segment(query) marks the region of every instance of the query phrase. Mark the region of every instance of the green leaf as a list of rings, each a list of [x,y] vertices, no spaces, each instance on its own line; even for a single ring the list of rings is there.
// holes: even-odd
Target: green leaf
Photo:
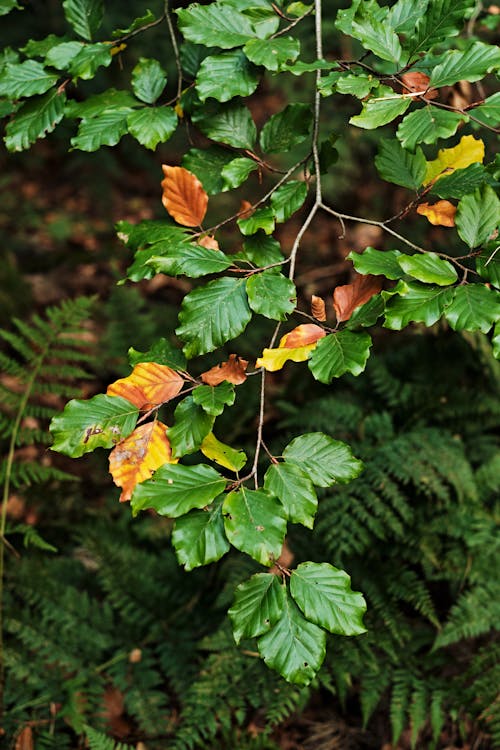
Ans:
[[[232,265],[232,260],[221,251],[215,250],[191,243],[183,243],[175,246],[167,243],[165,251],[157,255],[153,254],[145,264],[154,268],[156,273],[162,273],[172,276],[185,275],[194,279],[209,274],[222,272]],[[161,249],[163,243],[159,243],[151,247]]]
[[[247,107],[238,103],[232,103],[222,107],[218,107],[215,113],[206,112],[204,108],[193,113],[192,119],[202,133],[213,140],[218,141],[237,148],[252,149],[256,138],[256,129],[255,124]]]
[[[355,21],[356,15],[372,17],[378,21],[383,21],[387,19],[388,13],[388,8],[381,8],[375,0],[354,0],[347,9],[338,11],[334,26],[343,33],[350,36],[352,32],[352,26]]]
[[[431,105],[425,105],[424,107],[412,112],[403,119],[397,130],[397,136],[403,147],[413,150],[421,143],[431,144],[442,138],[447,138],[456,132],[460,123],[469,118],[464,114],[438,108]]]
[[[240,157],[232,160],[223,167],[220,173],[222,180],[222,192],[239,187],[242,183],[246,181],[250,173],[258,169],[258,165],[254,160],[244,157]]]
[[[127,270],[127,278],[133,281],[152,278],[155,274],[153,267],[148,264],[152,257],[158,258],[160,256],[183,257],[184,251],[188,247],[191,237],[183,228],[175,227],[179,232],[172,231],[171,236],[165,239],[147,247],[148,248],[138,250],[135,254],[133,263]]]
[[[428,0],[399,0],[389,9],[389,13],[387,18],[390,25],[396,32],[408,34],[414,33],[416,24],[422,17],[425,13],[428,5]]]
[[[176,348],[166,338],[159,338],[151,347],[148,351],[144,352],[139,351],[131,347],[128,351],[128,359],[129,363],[132,368],[137,364],[143,362],[154,362],[158,364],[167,366],[177,371],[181,370],[185,370],[187,365],[186,360],[181,350]]]
[[[243,250],[232,256],[238,259],[247,260],[257,267],[264,267],[271,264],[283,262],[284,259],[279,242],[272,237],[265,234],[264,232],[260,231],[246,239],[243,245]],[[278,273],[280,269],[276,269]]]
[[[491,343],[492,345],[492,349],[493,355],[496,359],[500,360],[500,321],[495,326]]]
[[[301,435],[290,442],[283,452],[283,456],[286,462],[296,465],[304,471],[311,479],[314,484],[320,487],[328,487],[336,483],[346,483],[354,479],[361,473],[363,466],[362,462],[353,456],[350,446],[340,441],[335,440],[321,432],[315,432]]]
[[[236,221],[242,234],[246,236],[256,234],[259,230],[263,230],[268,235],[274,231],[275,227],[275,219],[273,210],[269,207],[266,207],[255,210],[248,218],[241,218]]]
[[[398,261],[402,254],[398,250],[380,251],[372,247],[368,247],[361,253],[351,251],[347,257],[353,264],[357,272],[366,275],[370,274],[375,275],[382,275],[389,279],[395,280],[401,278],[403,274]]]
[[[348,636],[355,636],[366,632],[362,619],[366,609],[366,603],[362,594],[351,590],[349,576],[345,571],[338,569],[327,563],[305,562],[298,566],[292,573],[290,580],[290,593],[308,620],[326,629],[333,634]]]
[[[222,513],[222,495],[210,505],[201,510],[193,510],[186,515],[176,519],[171,538],[179,563],[185,567],[186,571],[217,561],[230,549],[230,545],[225,535]]]
[[[62,4],[63,6],[66,19],[78,35],[87,40],[91,41],[93,37],[101,25],[104,13],[104,5],[103,0],[64,0]]]
[[[430,0],[427,10],[421,13],[415,29],[409,37],[406,45],[410,52],[410,56],[414,57],[419,53],[428,51],[448,38],[457,35],[464,24],[465,12],[472,4],[472,0]]]
[[[286,221],[298,210],[302,207],[307,195],[307,186],[304,181],[290,180],[277,189],[271,196],[271,205],[277,222],[282,223]]]
[[[85,118],[81,120],[77,134],[71,140],[72,147],[83,151],[92,152],[97,150],[102,146],[115,146],[120,140],[122,136],[128,132],[127,117],[133,110],[125,107],[102,112],[98,117],[89,118]]]
[[[132,72],[132,88],[138,99],[148,104],[154,104],[164,90],[167,80],[167,74],[161,65],[158,60],[141,57]]]
[[[206,57],[201,63],[196,80],[196,90],[202,103],[210,96],[220,102],[226,102],[237,96],[248,96],[254,92],[257,87],[259,80],[255,66],[250,62],[240,49]]]
[[[481,189],[477,189],[471,194],[464,196],[458,204],[455,220],[457,231],[462,240],[472,249],[483,244],[498,226],[500,222],[500,201],[492,187],[486,185]]]
[[[281,462],[271,465],[266,472],[264,479],[264,488],[271,494],[278,497],[285,509],[289,521],[293,523],[299,523],[312,530],[318,502],[315,490],[312,482],[308,475],[298,466],[292,463]]]
[[[243,450],[234,449],[230,446],[219,441],[211,431],[203,440],[200,450],[206,457],[227,469],[236,473],[240,471],[247,462],[247,456]]]
[[[232,8],[218,2],[215,2],[208,6],[201,6],[193,3],[189,8],[177,10],[179,30],[186,40],[208,46],[215,46],[225,49],[229,49],[244,45],[249,39],[257,36],[248,17]]]
[[[113,39],[119,38],[128,35],[141,29],[155,21],[155,17],[151,10],[148,9],[143,16],[136,18],[127,28],[117,29],[113,31],[111,35]]]
[[[415,154],[404,149],[396,139],[383,139],[380,144],[378,153],[375,159],[375,163],[378,173],[383,179],[395,184],[402,186],[415,191],[422,185],[425,178],[427,165],[425,157],[420,147],[417,147]]]
[[[5,142],[8,151],[20,151],[27,148],[39,138],[43,138],[48,133],[53,131],[56,126],[63,118],[66,99],[65,92],[59,93],[57,89],[53,90],[40,97],[31,98],[17,111],[13,119],[7,124]]]
[[[355,330],[360,327],[370,327],[374,325],[385,310],[385,301],[380,293],[375,295],[365,303],[355,309],[348,321],[346,321],[346,327],[350,330]]]
[[[242,639],[255,637],[265,634],[279,620],[285,603],[285,589],[276,575],[262,573],[257,573],[236,588],[233,606],[229,609],[228,613],[232,622],[234,639],[238,645]]]
[[[147,107],[133,111],[127,116],[127,126],[130,134],[134,136],[140,144],[151,150],[155,150],[158,143],[163,143],[169,140],[175,131],[177,126],[177,115],[172,107]]]
[[[71,62],[85,46],[85,42],[75,41],[67,41],[56,44],[48,50],[45,56],[45,64],[54,67],[59,70],[66,70]]]
[[[372,52],[381,59],[391,62],[404,64],[407,59],[404,54],[398,37],[391,25],[385,21],[379,21],[370,14],[361,16],[357,15],[352,25],[350,35],[359,40],[366,49]]]
[[[36,94],[43,94],[55,85],[58,79],[58,75],[47,71],[41,63],[33,60],[27,60],[22,63],[7,63],[0,74],[0,96],[5,96],[11,99],[15,99],[26,96],[32,96]]]
[[[247,554],[265,566],[271,566],[275,560],[279,558],[287,526],[284,508],[277,499],[263,490],[249,490],[243,486],[241,488],[228,494],[223,505],[223,513],[226,533],[229,540],[234,547]]]
[[[111,448],[126,437],[134,430],[139,414],[139,410],[124,398],[99,394],[88,400],[72,400],[66,405],[62,414],[53,418],[49,428],[54,440],[52,450],[76,458],[99,447]]]
[[[500,289],[500,252],[498,243],[495,240],[490,246],[486,246],[481,253],[476,259],[476,269],[480,276],[490,282],[495,286]]]
[[[346,73],[339,76],[335,83],[336,89],[339,93],[352,95],[360,99],[364,99],[374,87],[378,87],[379,84],[378,79],[370,75],[363,73],[356,74]],[[323,90],[329,78],[328,76],[326,79],[322,79],[322,84],[319,89]]]
[[[280,37],[272,39],[253,39],[247,42],[243,48],[244,55],[255,64],[264,66],[268,70],[275,72],[279,71],[288,61],[294,62],[300,53],[300,41],[292,37]]]
[[[179,464],[166,463],[157,470],[152,478],[137,485],[131,499],[131,505],[134,515],[145,509],[154,509],[158,514],[173,518],[177,518],[196,508],[203,508],[208,505],[224,491],[226,480],[213,468],[204,464],[198,464],[194,466],[186,466]]]
[[[203,385],[197,386],[193,391],[192,395],[195,403],[200,406],[211,416],[219,416],[223,412],[226,405],[233,406],[235,399],[235,395],[234,384],[225,381],[217,386]]]
[[[364,101],[362,110],[360,114],[350,118],[349,123],[365,129],[375,129],[390,122],[405,112],[412,102],[411,98],[394,93],[393,89],[384,85],[380,85],[371,98]]]
[[[353,332],[345,329],[320,339],[312,353],[308,366],[315,379],[328,385],[334,378],[349,372],[356,376],[363,372],[370,354],[370,348],[373,342],[367,332]]]
[[[258,643],[259,652],[266,664],[284,677],[287,681],[301,685],[308,685],[315,676],[324,660],[326,649],[326,635],[325,631],[305,619],[294,601],[287,594],[280,618],[270,631],[259,638]]]
[[[218,194],[227,189],[223,175],[226,167],[234,162],[241,161],[247,161],[247,159],[234,159],[233,153],[218,146],[212,146],[206,149],[190,149],[182,158],[182,166],[196,175],[201,182],[206,192],[210,195]]]
[[[61,43],[70,41],[69,37],[63,36],[59,36],[55,34],[50,34],[44,38],[39,40],[30,39],[25,46],[19,49],[27,57],[40,57],[45,58],[50,50]],[[9,48],[5,48],[0,55],[0,68],[8,62],[19,62],[19,55]],[[7,55],[7,59],[2,60],[1,57]],[[74,44],[81,44],[79,41]]]
[[[454,198],[459,200],[469,193],[473,193],[475,189],[481,187],[484,183],[489,181],[490,178],[483,165],[476,162],[463,169],[457,169],[449,174],[438,179],[431,187],[430,192],[444,199]]]
[[[226,277],[222,277],[192,291],[184,297],[179,318],[181,324],[176,330],[177,335],[185,341],[184,351],[188,359],[214,350],[243,332],[252,315],[248,302],[245,287],[245,280]]]
[[[398,262],[405,273],[422,282],[446,286],[454,283],[458,278],[456,270],[450,262],[442,259],[436,254],[432,252],[429,252],[424,255],[412,255],[414,256],[403,255],[399,256]]]
[[[214,418],[195,402],[192,396],[188,396],[177,404],[174,414],[175,422],[173,427],[170,427],[167,431],[167,435],[172,447],[172,456],[176,458],[196,452],[201,446],[203,440],[212,428],[214,422]]]
[[[405,327],[411,322],[421,322],[430,327],[440,318],[453,296],[453,289],[448,287],[430,286],[416,282],[408,282],[407,284],[403,284],[397,289],[398,293],[388,299],[386,306],[384,327],[394,330],[399,330]]]
[[[500,293],[481,284],[469,284],[456,287],[453,299],[446,309],[445,316],[453,330],[480,331],[486,334],[493,325],[500,320]]]
[[[460,80],[465,80],[473,82],[482,78],[488,73],[500,66],[500,48],[479,42],[475,42],[465,52],[456,50],[446,53],[442,63],[433,68],[429,85],[436,88],[453,84]]]
[[[284,110],[272,116],[265,124],[260,134],[260,144],[263,151],[267,153],[276,153],[288,151],[305,140],[310,134],[313,122],[312,112],[308,105],[298,103],[287,105]]]
[[[17,0],[0,0],[0,16],[6,15],[12,11],[16,9],[23,10],[22,6],[18,4]]]
[[[253,311],[266,317],[276,320],[283,320],[295,310],[297,299],[295,286],[293,282],[280,273],[276,273],[272,268],[259,274],[254,274],[247,279],[246,286],[249,304]]]
[[[79,102],[72,100],[67,102],[65,113],[66,117],[87,119],[100,116],[104,112],[109,110],[125,108],[130,110],[141,105],[129,91],[124,91],[112,89],[108,90],[90,97],[83,102]]]
[[[500,92],[498,92],[484,100],[483,104],[473,109],[473,114],[475,118],[488,125],[489,124],[495,127],[500,120]]]
[[[180,56],[181,66],[184,74],[186,74],[186,80],[193,80],[196,76],[200,65],[203,59],[213,52],[217,51],[217,48],[211,48],[185,41],[180,45]]]
[[[99,44],[88,44],[84,45],[77,55],[72,58],[69,65],[69,72],[75,81],[77,79],[88,80],[93,78],[99,67],[108,67],[111,63],[112,59],[111,48],[109,44],[97,43]]]

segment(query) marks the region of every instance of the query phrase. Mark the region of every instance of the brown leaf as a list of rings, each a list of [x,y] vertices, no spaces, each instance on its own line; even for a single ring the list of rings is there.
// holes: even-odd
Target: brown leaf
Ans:
[[[416,71],[403,74],[400,78],[403,83],[402,90],[403,94],[420,92],[425,95],[427,99],[435,99],[438,95],[438,91],[435,89],[428,90],[430,79],[426,74]]]
[[[336,287],[333,296],[333,303],[336,316],[338,322],[346,321],[350,318],[355,309],[366,302],[381,290],[382,286],[382,279],[378,276],[357,274],[353,282],[349,284]]]
[[[208,249],[219,250],[219,245],[217,241],[214,236],[210,235],[205,235],[198,240],[198,245],[199,245]]]
[[[318,340],[326,335],[325,330],[321,327],[314,324],[304,324],[298,326],[282,337],[279,344],[279,348],[293,349],[308,346],[317,342]]]
[[[181,167],[173,167],[166,165],[161,165],[165,178],[161,183],[163,189],[162,202],[165,208],[178,224],[190,227],[200,226],[205,216],[208,203],[208,196],[201,183],[195,175]]]
[[[312,294],[311,305],[311,312],[314,318],[320,321],[326,321],[326,309],[324,300],[320,297]]]
[[[123,489],[119,502],[129,501],[137,484],[150,478],[155,470],[167,462],[177,463],[171,459],[171,446],[166,434],[167,426],[158,421],[145,423],[135,429],[133,433],[116,445],[109,455],[110,472],[116,485]]]
[[[456,206],[446,200],[440,200],[433,204],[425,203],[420,204],[416,209],[418,214],[425,216],[431,224],[438,226],[453,227],[455,223]]]
[[[239,217],[244,219],[249,218],[253,214],[254,210],[251,202],[242,199],[238,213]]]
[[[25,726],[18,735],[16,739],[15,746],[15,750],[34,750],[34,741],[32,728],[29,726]]]
[[[125,378],[120,379],[109,385],[106,391],[107,395],[123,397],[139,408],[147,410],[172,399],[181,391],[184,380],[181,375],[167,366],[151,362],[144,362],[136,365],[130,375]]]
[[[249,361],[242,359],[236,354],[230,354],[227,361],[213,367],[207,371],[201,374],[202,381],[208,385],[215,386],[225,381],[227,381],[235,385],[239,385],[247,379],[246,370]]]

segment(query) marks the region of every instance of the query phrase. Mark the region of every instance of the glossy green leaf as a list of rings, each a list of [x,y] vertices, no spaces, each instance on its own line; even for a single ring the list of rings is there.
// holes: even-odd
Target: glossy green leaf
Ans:
[[[156,272],[149,262],[154,256],[157,260],[162,255],[175,260],[168,261],[172,263],[169,268],[179,268],[179,258],[183,258],[189,244],[190,237],[184,229],[179,228],[179,233],[172,232],[171,237],[155,243],[146,248],[139,249],[135,254],[133,263],[127,270],[127,278],[133,281],[152,278]]]
[[[374,129],[389,123],[397,117],[405,113],[412,102],[410,98],[397,94],[388,86],[381,85],[372,93],[375,94],[363,102],[363,107],[360,114],[350,118],[349,123],[365,129]]]
[[[132,72],[132,88],[137,98],[146,103],[151,104],[155,103],[164,90],[167,80],[167,76],[165,71],[158,60],[141,57]]]
[[[141,16],[136,18],[129,26],[125,28],[117,29],[113,31],[111,36],[114,39],[126,36],[141,29],[155,21],[155,17],[151,10],[147,9],[145,14]]]
[[[284,110],[272,116],[265,124],[260,134],[260,144],[263,151],[267,153],[274,153],[285,152],[304,141],[309,135],[311,131],[313,122],[312,111],[308,105],[296,103],[287,105]]]
[[[145,352],[139,351],[131,347],[128,351],[128,359],[129,363],[132,368],[137,364],[143,362],[153,362],[158,364],[167,366],[177,371],[186,370],[187,362],[181,350],[177,348],[165,338],[160,338]]]
[[[425,12],[422,12],[415,29],[408,39],[406,44],[412,58],[422,52],[426,52],[450,37],[457,35],[463,27],[466,11],[473,4],[472,0],[430,0]]]
[[[474,108],[473,114],[476,120],[478,119],[483,123],[496,127],[500,121],[500,92],[497,92],[491,96],[486,98],[480,106]]]
[[[416,254],[412,256],[404,255],[399,256],[398,262],[405,273],[422,282],[446,286],[454,283],[459,278],[453,265],[449,262],[440,258],[437,254],[430,252],[422,255]]]
[[[379,174],[383,179],[395,184],[402,186],[415,191],[421,186],[425,178],[426,170],[426,159],[420,147],[417,147],[416,152],[412,153],[403,148],[396,139],[383,139],[380,143],[378,154],[375,158],[375,165]]]
[[[284,508],[278,500],[264,490],[250,490],[243,486],[241,488],[228,494],[223,505],[223,514],[226,533],[231,544],[265,566],[271,566],[275,560],[279,558],[287,526]]]
[[[256,127],[249,110],[243,104],[231,103],[223,107],[218,107],[216,112],[207,112],[205,107],[193,113],[192,119],[202,133],[213,140],[218,141],[237,148],[252,149],[256,138]]]
[[[431,105],[427,105],[412,112],[404,118],[397,130],[397,136],[403,147],[413,150],[421,143],[431,144],[442,138],[446,138],[454,134],[463,120],[467,121],[468,117],[464,114],[438,108]]]
[[[199,449],[203,440],[211,430],[214,422],[214,417],[207,413],[204,408],[196,403],[192,396],[188,396],[177,404],[174,414],[174,425],[167,430],[167,436],[171,444],[172,450],[172,457],[177,458],[195,452]]]
[[[228,445],[218,440],[211,431],[203,440],[200,449],[205,456],[219,465],[234,472],[238,472],[244,467],[247,462],[247,457],[244,451],[240,449],[235,449]]]
[[[487,185],[481,189],[477,188],[474,192],[463,197],[458,204],[455,220],[457,231],[462,240],[472,249],[483,244],[500,224],[500,200],[491,186]]]
[[[117,90],[111,88],[99,94],[91,96],[84,101],[80,102],[73,100],[67,102],[65,113],[66,117],[87,119],[99,116],[108,110],[125,108],[130,110],[141,105],[129,91]]]
[[[261,231],[245,239],[243,246],[243,250],[237,254],[238,258],[244,259],[249,261],[257,267],[263,267],[275,263],[280,263],[285,259],[281,251],[280,243],[277,240]]]
[[[176,330],[177,335],[185,342],[184,351],[188,359],[214,350],[223,344],[241,334],[250,320],[252,314],[248,303],[244,279],[222,277],[192,291],[184,297],[179,318],[181,324]]]
[[[249,304],[253,311],[275,320],[283,320],[295,310],[297,300],[294,282],[272,269],[248,277],[246,285]]]
[[[45,69],[42,64],[34,60],[27,60],[22,63],[7,63],[0,74],[0,96],[5,96],[12,99],[44,93],[54,86],[57,81],[59,76]]]
[[[53,418],[49,428],[54,440],[52,450],[76,458],[99,447],[112,448],[121,440],[125,438],[134,430],[139,414],[139,410],[124,398],[99,394],[88,400],[72,400],[66,405],[62,414]]]
[[[279,37],[274,39],[253,39],[247,42],[243,48],[244,55],[255,64],[264,66],[267,69],[274,72],[280,70],[283,65],[288,62],[294,62],[300,53],[300,44],[299,40],[292,37]]]
[[[355,21],[356,15],[363,16],[370,16],[378,21],[383,21],[387,19],[388,13],[388,9],[384,7],[380,7],[375,0],[354,0],[347,9],[338,11],[334,26],[343,33],[350,36],[352,31],[352,26]]]
[[[64,42],[69,42],[70,38],[66,36],[59,36],[55,34],[51,34],[41,39],[30,39],[20,50],[25,56],[30,58],[37,57],[45,58],[49,51],[54,47]],[[0,54],[0,69],[8,62],[19,62],[19,55],[10,48],[5,48]],[[75,43],[80,45],[80,42]]]
[[[406,61],[406,57],[403,52],[399,39],[395,31],[387,21],[380,21],[370,14],[360,16],[356,15],[351,27],[350,35],[359,40],[364,48],[372,52],[379,58],[392,62],[404,64]]]
[[[462,80],[473,82],[482,78],[489,72],[500,67],[500,48],[496,46],[485,44],[481,42],[475,42],[465,51],[454,50],[445,54],[443,62],[433,68],[429,85],[437,88],[450,85]]]
[[[350,330],[355,330],[361,327],[370,327],[374,325],[383,313],[385,309],[385,301],[380,293],[375,295],[367,302],[355,309],[348,321],[346,321],[346,327]]]
[[[258,165],[254,160],[244,157],[234,159],[223,167],[220,174],[222,178],[222,192],[239,187],[248,177],[250,173],[258,169]]]
[[[62,4],[63,6],[66,19],[78,35],[87,40],[92,40],[95,34],[101,25],[104,13],[104,4],[103,0],[64,0]]]
[[[263,230],[265,234],[269,235],[275,230],[275,219],[273,210],[269,207],[256,209],[248,218],[241,218],[237,220],[238,227],[243,235],[247,236],[255,234],[260,230]]]
[[[328,335],[318,341],[316,348],[312,352],[308,365],[315,379],[323,383],[328,384],[335,378],[339,377],[348,372],[356,376],[363,372],[370,354],[370,348],[373,342],[367,332],[354,332],[344,329],[332,334]]]
[[[259,638],[258,643],[259,652],[266,664],[284,677],[287,681],[301,685],[308,685],[315,676],[324,660],[326,649],[326,633],[322,629],[305,619],[301,612],[291,597],[287,594],[280,618],[270,631]]]
[[[480,255],[476,259],[476,269],[482,278],[490,282],[500,290],[500,251],[498,241],[493,241],[483,249]]]
[[[112,59],[111,48],[109,44],[85,44],[82,48],[71,60],[68,67],[69,72],[75,81],[77,79],[88,80],[93,78],[97,70],[101,67],[108,67],[111,63]]]
[[[134,110],[127,108],[120,108],[103,112],[97,117],[82,119],[76,136],[71,139],[71,144],[73,148],[89,152],[97,151],[101,146],[115,146],[128,131],[127,119],[129,114]]]
[[[232,623],[234,639],[238,645],[242,639],[255,637],[265,634],[278,621],[282,613],[285,602],[286,590],[277,576],[267,573],[257,573],[236,588],[233,606],[229,609],[228,613]]]
[[[326,629],[333,634],[348,636],[359,635],[367,631],[362,622],[363,615],[366,611],[366,603],[361,593],[352,591],[350,585],[350,577],[345,571],[338,569],[327,563],[305,562],[298,566],[292,573],[290,580],[290,593],[308,620]]]
[[[428,0],[398,0],[389,10],[387,18],[390,25],[396,32],[401,33],[410,34],[414,33],[416,24],[422,17],[425,13],[428,5]]]
[[[480,187],[485,183],[489,182],[490,178],[484,166],[478,163],[474,163],[463,169],[457,169],[450,173],[436,180],[430,189],[430,193],[437,195],[441,198],[446,199],[460,199],[469,193],[473,193],[475,189]]]
[[[379,85],[378,79],[371,75],[363,73],[355,74],[350,73],[341,74],[335,82],[336,89],[339,93],[353,95],[360,99],[364,99],[369,94],[371,90]],[[323,93],[324,84],[320,88]],[[324,79],[325,84],[328,79]]]
[[[71,62],[86,45],[84,42],[76,41],[67,41],[56,44],[48,50],[45,56],[45,64],[53,67],[59,70],[67,70]],[[95,45],[87,45],[92,47]]]
[[[353,264],[357,272],[363,274],[382,275],[389,279],[395,280],[402,277],[403,273],[398,261],[402,254],[397,250],[379,251],[372,247],[368,247],[361,253],[351,251],[347,257]]]
[[[235,399],[235,393],[234,384],[225,381],[216,386],[204,385],[197,386],[192,393],[194,403],[200,406],[211,416],[217,416],[222,414],[226,405],[233,406]]]
[[[65,92],[59,93],[55,88],[42,96],[29,99],[15,114],[14,118],[7,124],[5,142],[8,151],[20,151],[27,148],[39,138],[45,137],[47,133],[52,132],[56,126],[63,118],[66,99]]]
[[[232,260],[222,252],[191,243],[184,243],[177,245],[168,246],[161,254],[151,256],[146,264],[152,267],[156,273],[163,273],[171,276],[184,275],[193,278],[198,278],[205,275],[222,272],[232,265]],[[159,248],[163,243],[158,243]],[[152,249],[158,246],[154,245]]]
[[[243,45],[251,38],[256,37],[257,35],[248,17],[232,8],[218,2],[214,2],[207,6],[201,6],[197,4],[193,4],[186,9],[177,10],[179,30],[187,40],[207,46],[215,46],[224,49],[229,49]]]
[[[135,516],[140,510],[151,509],[162,515],[172,518],[177,518],[196,508],[201,509],[208,505],[224,491],[226,480],[213,468],[204,464],[198,464],[194,466],[185,466],[181,464],[166,463],[157,470],[152,478],[137,485],[131,499],[131,506]]]
[[[493,325],[500,320],[500,292],[479,284],[469,284],[456,287],[453,299],[446,309],[445,316],[453,330],[480,331],[486,334]]]
[[[128,115],[127,120],[127,125],[129,133],[136,138],[139,143],[149,149],[155,150],[158,144],[168,141],[175,131],[177,126],[177,115],[173,108],[164,106],[162,107],[147,107],[135,110]]]
[[[400,286],[398,293],[390,297],[386,304],[384,327],[394,330],[399,330],[405,327],[411,322],[421,322],[428,326],[433,325],[441,316],[453,297],[453,288],[427,285],[416,282],[409,282]]]
[[[185,153],[182,159],[182,166],[196,175],[201,182],[208,195],[212,195],[220,193],[227,189],[223,175],[224,175],[226,167],[237,161],[250,161],[255,164],[252,160],[244,158],[240,159],[234,159],[234,154],[230,150],[217,146],[212,146],[206,149],[199,149],[195,148],[191,149]]]
[[[231,548],[225,534],[222,513],[222,495],[211,504],[206,508],[192,510],[188,514],[176,519],[171,538],[179,562],[187,571],[217,561]]]
[[[296,180],[289,180],[277,189],[271,196],[271,205],[277,222],[282,223],[286,221],[298,210],[302,207],[307,195],[307,186],[305,182]]]
[[[248,59],[240,49],[206,57],[201,63],[196,80],[196,90],[202,103],[210,96],[220,102],[226,102],[237,96],[248,96],[254,92],[257,87],[259,80],[255,66]]]
[[[180,46],[180,56],[181,66],[187,80],[194,80],[195,79],[201,63],[205,57],[218,50],[216,48],[212,48],[186,41],[184,41]]]
[[[354,479],[361,473],[363,466],[362,462],[353,456],[350,446],[340,441],[336,440],[320,432],[302,434],[290,442],[283,452],[283,456],[286,462],[296,465],[304,471],[311,479],[314,484],[320,487],[328,487],[336,483],[346,483]]]
[[[293,523],[299,523],[311,529],[313,526],[318,504],[317,496],[312,482],[308,475],[298,466],[292,463],[282,462],[271,465],[264,476],[264,488],[271,494],[278,497],[285,509],[289,521]]]

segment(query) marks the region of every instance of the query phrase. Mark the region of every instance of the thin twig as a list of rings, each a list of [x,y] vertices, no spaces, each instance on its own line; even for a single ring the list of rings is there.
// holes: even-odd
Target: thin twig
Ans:
[[[123,36],[113,40],[113,45],[119,44],[119,43],[127,40],[162,23],[165,19],[165,12],[157,19]]]
[[[170,0],[165,0],[165,17],[167,22],[170,38],[172,44],[177,72],[177,100],[180,99],[182,92],[182,85],[183,79],[182,66],[181,66],[179,49],[170,13]]]

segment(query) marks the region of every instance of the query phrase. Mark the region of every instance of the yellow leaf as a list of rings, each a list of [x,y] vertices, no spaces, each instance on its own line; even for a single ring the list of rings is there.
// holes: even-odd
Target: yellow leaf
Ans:
[[[485,155],[485,149],[483,141],[475,138],[471,135],[467,135],[462,137],[458,145],[452,148],[438,150],[438,156],[435,160],[427,162],[427,169],[424,184],[428,184],[437,179],[458,169],[462,169],[476,162],[482,163]]]
[[[308,360],[311,353],[317,345],[317,340],[313,343],[308,345],[295,348],[286,348],[264,349],[262,356],[256,360],[256,368],[262,367],[268,371],[276,371],[281,369],[287,361],[301,362]]]
[[[247,458],[243,450],[238,450],[234,449],[230,446],[219,441],[211,431],[201,443],[200,450],[206,457],[220,465],[234,472],[238,472],[245,465]]]
[[[454,227],[455,223],[455,214],[457,209],[453,204],[446,200],[440,200],[433,204],[423,203],[417,207],[417,213],[426,216],[429,222],[436,226]]]
[[[119,396],[128,400],[140,409],[149,409],[166,402],[178,395],[183,385],[183,379],[181,375],[169,367],[152,362],[144,362],[136,365],[130,375],[125,378],[120,379],[109,385],[107,389],[107,395]]]

